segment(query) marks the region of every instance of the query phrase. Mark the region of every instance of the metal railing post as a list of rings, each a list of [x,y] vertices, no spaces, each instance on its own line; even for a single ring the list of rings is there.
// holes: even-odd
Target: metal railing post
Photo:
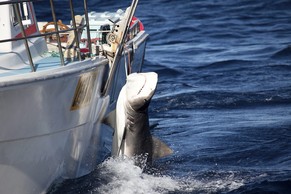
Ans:
[[[30,62],[31,71],[34,72],[36,71],[36,69],[33,62],[30,50],[28,43],[28,42],[24,28],[20,14],[19,4],[14,4],[15,6],[16,12],[16,16],[20,26],[22,35],[24,38],[24,42],[26,49],[26,51],[28,56],[29,64]]]
[[[76,49],[79,60],[81,60],[80,48],[79,41],[79,36],[78,29],[77,29],[75,17],[73,4],[72,0],[68,1],[70,2],[70,8],[72,20],[73,27],[74,29],[75,41],[76,45]]]
[[[50,0],[50,5],[51,7],[53,20],[56,32],[58,47],[61,60],[61,65],[63,66],[65,65],[64,61],[64,57],[63,55],[61,42],[60,37],[59,31],[56,18],[54,4],[53,0]]]
[[[84,8],[85,16],[86,24],[87,38],[88,44],[89,54],[91,58],[92,56],[92,45],[91,40],[90,29],[89,22],[88,11],[87,0],[84,0]]]

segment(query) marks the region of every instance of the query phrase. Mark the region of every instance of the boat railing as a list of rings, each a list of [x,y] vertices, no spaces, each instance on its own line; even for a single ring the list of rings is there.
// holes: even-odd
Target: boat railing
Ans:
[[[61,62],[61,66],[65,66],[65,61],[62,49],[63,49],[60,36],[61,33],[67,33],[73,30],[76,39],[75,44],[76,42],[75,49],[77,51],[78,59],[82,61],[81,57],[78,32],[86,28],[88,40],[88,44],[89,56],[92,56],[91,40],[90,35],[89,20],[88,13],[87,0],[84,0],[83,5],[84,3],[84,8],[85,24],[77,26],[75,18],[74,8],[73,1],[69,0],[71,16],[72,18],[72,27],[66,30],[59,30],[58,27],[55,9],[54,0],[50,0],[50,5],[55,31],[51,32],[42,33],[29,35],[26,34],[24,25],[21,16],[21,12],[18,5],[21,3],[29,2],[33,2],[44,1],[42,0],[10,0],[8,1],[0,1],[0,5],[13,5],[15,11],[17,22],[20,26],[22,36],[9,39],[0,40],[0,44],[1,43],[21,40],[25,40],[24,41],[25,46],[32,73],[36,71],[36,70],[31,53],[28,42],[30,38],[45,37],[51,35],[56,35],[57,39],[57,44]]]
[[[140,24],[138,20],[136,20],[131,26],[129,29],[128,35],[129,33],[129,39],[131,39],[137,35],[140,31]]]

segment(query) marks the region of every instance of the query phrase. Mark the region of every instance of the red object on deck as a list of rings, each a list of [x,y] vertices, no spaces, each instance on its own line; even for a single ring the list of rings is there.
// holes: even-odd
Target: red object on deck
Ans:
[[[133,16],[130,26],[131,26],[138,20],[139,25],[140,27],[140,31],[143,31],[144,29],[144,25],[142,23],[137,17]]]

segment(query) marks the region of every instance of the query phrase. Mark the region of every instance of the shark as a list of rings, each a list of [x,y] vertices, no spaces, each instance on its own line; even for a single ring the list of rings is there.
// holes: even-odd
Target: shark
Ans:
[[[158,79],[157,73],[153,72],[148,72],[144,73],[133,73],[128,75],[126,83],[122,88],[119,94],[117,101],[115,114],[116,122],[112,145],[112,156],[120,156],[133,157],[143,155],[147,155],[147,162],[150,163],[154,160],[172,154],[173,152],[166,144],[157,138],[151,135],[149,123],[148,108],[152,98],[156,90]]]

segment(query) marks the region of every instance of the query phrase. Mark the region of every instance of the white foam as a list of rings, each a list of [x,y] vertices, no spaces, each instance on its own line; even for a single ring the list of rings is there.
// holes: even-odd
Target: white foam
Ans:
[[[116,159],[110,158],[102,164],[102,177],[108,176],[106,177],[111,180],[107,184],[100,187],[96,188],[96,193],[116,194],[114,193],[124,194],[153,193],[151,194],[165,193],[171,191],[179,190],[179,183],[168,176],[163,176],[151,175],[143,173],[143,169],[139,167],[134,164],[134,160],[128,159],[114,158]]]
[[[231,172],[223,175],[223,177],[208,177],[204,179],[198,179],[194,177],[180,178],[162,175],[158,173],[152,174],[143,173],[143,169],[135,165],[135,161],[130,159],[115,158],[111,158],[102,163],[99,170],[102,179],[106,179],[106,183],[99,187],[94,189],[94,193],[109,194],[142,194],[146,193],[157,194],[167,193],[175,191],[180,192],[189,192],[208,193],[230,191],[237,189],[245,184],[243,178],[238,178],[237,176],[233,176]]]

